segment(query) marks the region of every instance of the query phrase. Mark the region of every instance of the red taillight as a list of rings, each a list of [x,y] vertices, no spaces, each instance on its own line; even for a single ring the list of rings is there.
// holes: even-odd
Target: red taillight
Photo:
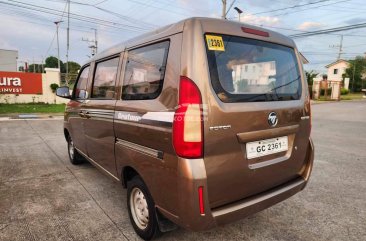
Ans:
[[[242,31],[246,33],[257,35],[264,37],[269,37],[269,33],[264,31],[254,29],[245,27],[241,27]]]
[[[173,124],[173,144],[177,155],[181,157],[188,158],[199,158],[203,156],[203,131],[202,108],[202,101],[201,94],[198,88],[194,82],[185,76],[180,76],[179,99],[179,103],[178,108],[175,113]]]
[[[204,213],[204,201],[203,192],[203,188],[201,185],[198,189],[199,198],[199,202],[200,214],[203,215]]]

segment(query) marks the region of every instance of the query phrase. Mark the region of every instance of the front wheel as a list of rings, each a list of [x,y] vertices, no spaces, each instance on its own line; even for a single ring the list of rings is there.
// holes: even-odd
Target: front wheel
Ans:
[[[151,196],[146,186],[142,180],[139,176],[134,176],[127,184],[127,203],[130,220],[135,231],[142,239],[146,240],[150,240],[159,236],[161,233],[159,229],[157,217],[156,216],[155,205]]]
[[[75,165],[80,164],[82,163],[84,159],[83,158],[76,149],[74,145],[74,143],[71,137],[72,136],[68,136],[68,152],[69,158],[71,163]]]

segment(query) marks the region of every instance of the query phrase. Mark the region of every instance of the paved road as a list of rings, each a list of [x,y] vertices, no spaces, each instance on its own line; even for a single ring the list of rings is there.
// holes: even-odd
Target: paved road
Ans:
[[[99,172],[89,164],[73,167],[68,161],[66,146],[62,132],[62,121],[58,120],[0,121],[0,240],[138,240],[129,222],[126,207],[126,192],[121,186]],[[316,148],[315,166],[310,183],[305,191],[271,208],[240,221],[207,232],[193,233],[180,229],[163,235],[162,240],[327,240],[365,240],[366,230],[366,101],[320,104],[313,105],[313,136]]]

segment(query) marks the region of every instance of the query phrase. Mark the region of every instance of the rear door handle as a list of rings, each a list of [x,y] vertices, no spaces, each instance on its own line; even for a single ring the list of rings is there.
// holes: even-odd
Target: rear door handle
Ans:
[[[84,112],[84,117],[89,119],[90,117],[91,119],[90,113],[87,111]]]
[[[85,112],[83,111],[79,111],[79,116],[83,118],[85,118]]]

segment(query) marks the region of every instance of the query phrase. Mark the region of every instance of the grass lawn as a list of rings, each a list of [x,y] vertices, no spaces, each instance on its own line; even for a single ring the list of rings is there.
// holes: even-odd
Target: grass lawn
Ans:
[[[350,93],[346,95],[341,95],[341,100],[356,100],[363,99],[363,95],[365,94],[362,93]],[[329,95],[327,99],[326,100],[324,96],[320,96],[318,100],[316,101],[333,101],[329,98],[331,97]]]
[[[36,104],[31,103],[27,104],[0,104],[0,114],[19,113],[63,113],[65,109],[65,104]]]
[[[364,98],[362,96],[365,94],[361,93],[350,93],[346,95],[341,95],[341,100],[354,100],[360,99]]]

